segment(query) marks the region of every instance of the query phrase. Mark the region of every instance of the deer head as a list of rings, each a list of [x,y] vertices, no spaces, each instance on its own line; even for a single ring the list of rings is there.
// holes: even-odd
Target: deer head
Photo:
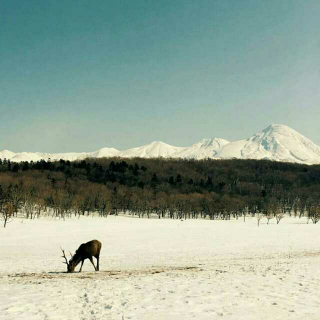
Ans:
[[[66,264],[67,264],[67,272],[69,273],[74,272],[75,266],[76,266],[73,261],[73,257],[71,253],[70,254],[71,258],[68,263],[68,261],[66,255],[65,256],[65,251],[61,248],[63,254],[62,258],[63,258],[66,260],[62,262]]]

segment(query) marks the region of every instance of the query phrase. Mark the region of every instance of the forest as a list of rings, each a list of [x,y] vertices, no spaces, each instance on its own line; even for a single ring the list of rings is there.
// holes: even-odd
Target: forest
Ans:
[[[95,214],[105,217],[111,214],[116,215],[120,213],[141,217],[150,217],[178,219],[229,219],[249,216],[256,216],[259,222],[263,216],[269,220],[275,218],[278,224],[285,214],[296,216],[307,216],[314,224],[320,220],[320,165],[309,166],[300,164],[276,162],[267,160],[201,160],[151,159],[135,158],[131,159],[109,158],[100,158],[70,162],[64,160],[14,163],[7,160],[0,160],[0,212],[4,225],[18,215],[31,219],[45,215],[49,215],[65,219],[73,215],[77,216]]]

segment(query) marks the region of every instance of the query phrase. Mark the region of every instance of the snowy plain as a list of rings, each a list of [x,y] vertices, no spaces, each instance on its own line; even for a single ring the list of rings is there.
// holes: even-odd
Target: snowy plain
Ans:
[[[0,230],[0,320],[31,319],[177,319],[247,319],[304,319],[313,320],[320,319],[320,225],[307,224],[304,218],[284,218],[278,226],[272,219],[268,225],[262,220],[258,228],[256,219],[251,218],[227,221],[193,220],[175,220],[141,219],[122,216],[109,216],[108,218],[88,217],[75,218],[64,221],[47,218],[32,220],[16,219]],[[73,253],[80,244],[96,238],[102,242],[100,272],[94,272],[90,261],[85,261],[82,273],[68,274],[62,260],[60,247]]]

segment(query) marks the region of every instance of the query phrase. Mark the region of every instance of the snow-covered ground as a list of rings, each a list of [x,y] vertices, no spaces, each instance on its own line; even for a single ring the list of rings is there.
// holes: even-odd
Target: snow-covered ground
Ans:
[[[63,221],[50,219],[30,220],[15,220],[0,230],[0,319],[139,319],[238,319],[300,319],[320,319],[320,225],[306,224],[306,220],[295,218],[284,218],[278,226],[272,220],[268,226],[263,220],[259,228],[255,219],[232,221],[139,219],[119,216],[104,218],[83,218]],[[94,272],[91,263],[87,260],[81,273],[65,274],[66,267],[62,262],[60,246],[68,251],[74,252],[80,244],[96,238],[102,242],[100,272]]]

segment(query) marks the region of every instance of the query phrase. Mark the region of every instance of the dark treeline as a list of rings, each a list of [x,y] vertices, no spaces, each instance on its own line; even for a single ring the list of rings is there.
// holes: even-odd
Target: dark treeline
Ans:
[[[160,218],[165,217],[182,219],[189,218],[229,219],[248,215],[257,216],[261,214],[269,219],[274,218],[279,222],[285,213],[296,216],[307,215],[315,224],[320,218],[320,165],[309,166],[297,164],[274,162],[266,160],[213,160],[133,159],[104,158],[102,159],[88,159],[81,161],[48,161],[12,163],[6,160],[0,160],[0,210],[5,221],[19,213],[29,218],[37,217],[45,213],[65,218],[73,214],[82,215],[98,212],[102,216],[121,212],[141,217],[155,214]]]

